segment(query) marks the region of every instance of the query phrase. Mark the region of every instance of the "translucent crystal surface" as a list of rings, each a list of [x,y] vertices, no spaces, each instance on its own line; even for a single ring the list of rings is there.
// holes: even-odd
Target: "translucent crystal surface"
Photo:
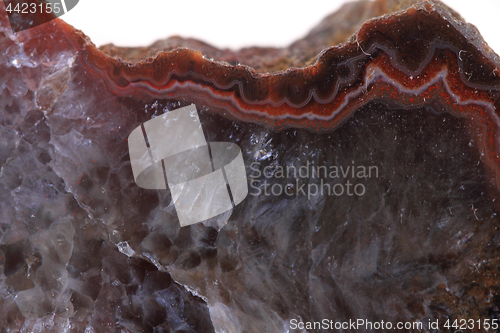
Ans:
[[[498,120],[498,57],[490,51],[474,29],[437,1],[381,1],[351,4],[342,10],[351,25],[338,28],[338,13],[326,19],[304,39],[283,50],[251,48],[240,52],[218,51],[198,41],[175,39],[156,44],[148,50],[106,50],[131,60],[159,49],[170,51],[138,63],[105,56],[78,32],[58,20],[14,34],[0,4],[0,327],[7,332],[293,332],[292,322],[367,320],[422,323],[422,331],[432,332],[429,322],[461,318],[479,320],[499,318],[498,272],[500,239],[498,235],[499,184]],[[181,227],[170,189],[143,189],[134,182],[127,140],[132,131],[153,118],[192,103],[196,104],[206,142],[230,142],[240,147],[250,194],[232,209],[205,222]],[[214,62],[192,50],[174,49],[178,42],[225,62]],[[351,39],[359,20],[392,12],[396,13],[367,21]],[[277,73],[288,66],[300,67]],[[237,64],[253,65],[257,71]],[[344,40],[340,47],[327,47]]]

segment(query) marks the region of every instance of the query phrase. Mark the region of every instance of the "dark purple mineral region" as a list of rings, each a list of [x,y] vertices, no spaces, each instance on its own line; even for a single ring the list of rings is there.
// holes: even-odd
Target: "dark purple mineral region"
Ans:
[[[354,328],[343,323],[360,320],[386,324],[376,332],[455,332],[466,321],[464,332],[492,332],[500,315],[500,240],[498,211],[500,207],[500,60],[475,29],[438,0],[352,2],[324,20],[304,38],[285,48],[249,48],[238,51],[220,50],[197,40],[170,38],[146,48],[95,47],[85,35],[58,19],[14,34],[3,3],[0,6],[0,332],[180,332],[201,333],[372,332],[368,324]],[[244,201],[225,214],[181,228],[170,190],[143,189],[134,182],[127,140],[132,130],[156,116],[195,103],[207,141],[233,142],[241,148],[250,193]]]

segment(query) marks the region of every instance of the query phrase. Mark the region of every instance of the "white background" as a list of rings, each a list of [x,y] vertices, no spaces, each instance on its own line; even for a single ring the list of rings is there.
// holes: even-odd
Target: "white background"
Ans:
[[[139,0],[81,0],[76,7],[61,18],[67,22],[87,34],[97,46],[110,43],[121,46],[146,46],[157,40],[174,35],[197,38],[220,48],[226,47],[236,49],[247,46],[285,46],[302,37],[326,16],[341,6],[347,0],[318,0],[296,1],[254,0],[249,1],[233,0],[191,0]],[[457,11],[467,21],[476,25],[489,45],[500,54],[499,20],[500,0],[446,0],[442,1]]]

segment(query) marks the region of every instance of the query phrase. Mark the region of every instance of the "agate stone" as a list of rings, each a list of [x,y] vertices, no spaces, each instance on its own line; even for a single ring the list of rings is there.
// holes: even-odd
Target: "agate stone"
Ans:
[[[482,39],[476,28],[438,0],[353,2],[325,19],[304,38],[285,48],[249,48],[238,51],[220,50],[195,39],[169,38],[146,48],[95,47],[85,35],[58,19],[14,34],[1,1],[0,8],[0,326],[2,332],[369,332],[377,329],[367,326],[341,326],[352,321],[386,323],[381,332],[452,332],[458,328],[444,325],[467,320],[469,332],[480,332],[500,318],[499,238],[500,134],[500,60]],[[132,131],[158,115],[195,104],[207,142],[230,142],[240,147],[249,187],[246,199],[231,210],[206,221],[181,227],[170,189],[143,189],[134,182],[127,140]],[[413,326],[397,328],[398,322]]]

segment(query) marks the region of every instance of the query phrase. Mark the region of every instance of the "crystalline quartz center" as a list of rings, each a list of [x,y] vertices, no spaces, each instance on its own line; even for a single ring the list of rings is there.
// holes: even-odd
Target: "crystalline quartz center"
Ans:
[[[146,48],[130,49],[108,45],[99,50],[82,34],[58,19],[14,35],[0,3],[0,291],[0,326],[7,331],[46,332],[293,332],[295,325],[330,320],[334,323],[355,320],[421,323],[421,331],[432,332],[431,322],[467,318],[477,323],[499,318],[500,301],[497,267],[499,263],[498,212],[500,168],[499,139],[499,60],[475,29],[438,1],[380,1],[352,3],[323,20],[307,37],[283,49],[250,48],[238,51],[218,50],[198,41],[171,38]],[[206,143],[227,142],[240,147],[249,189],[248,197],[233,209],[201,223],[181,227],[170,189],[146,189],[137,185],[132,169],[127,139],[134,129],[169,112],[195,104]],[[307,176],[287,171],[303,169]],[[341,24],[340,16],[352,25]]]

